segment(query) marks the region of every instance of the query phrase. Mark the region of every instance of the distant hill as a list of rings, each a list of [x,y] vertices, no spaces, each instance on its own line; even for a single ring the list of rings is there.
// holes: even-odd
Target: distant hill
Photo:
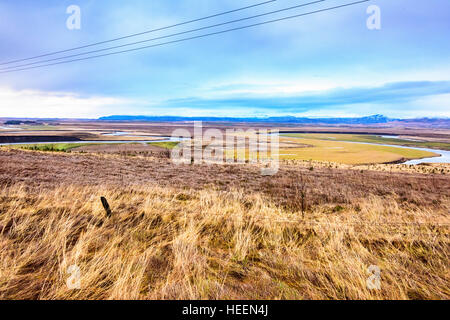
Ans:
[[[312,118],[288,116],[284,117],[272,117],[260,118],[252,117],[246,118],[224,117],[188,117],[166,116],[136,116],[114,115],[112,116],[102,117],[98,120],[105,121],[125,121],[148,122],[169,122],[192,121],[217,122],[242,122],[265,123],[290,123],[313,124],[380,124],[398,120],[394,119],[390,119],[382,115],[377,115],[355,118]]]
[[[21,124],[30,125],[39,125],[43,124],[35,121],[19,120],[9,120],[2,123],[5,125],[23,125]]]

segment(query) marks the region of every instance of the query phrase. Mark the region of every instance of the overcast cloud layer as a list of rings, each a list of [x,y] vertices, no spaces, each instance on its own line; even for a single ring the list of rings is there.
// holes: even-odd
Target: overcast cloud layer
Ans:
[[[270,116],[285,115],[308,116],[355,116],[381,113],[393,117],[450,117],[450,2],[446,0],[421,1],[401,0],[379,0],[354,6],[245,30],[113,56],[15,73],[0,74],[0,117],[98,117],[112,114],[206,116]],[[93,1],[22,0],[0,2],[0,62],[32,56],[160,27],[261,2],[257,0],[181,0],[177,1],[133,0],[128,1],[100,0]],[[249,10],[113,43],[117,45],[165,35],[304,3],[310,0],[279,0],[273,3]],[[353,0],[329,0],[318,4],[271,16],[190,34],[192,36],[343,4]],[[79,5],[82,13],[82,29],[70,31],[66,27],[66,8],[73,4]],[[377,4],[382,12],[382,29],[374,32],[366,28],[367,6]]]

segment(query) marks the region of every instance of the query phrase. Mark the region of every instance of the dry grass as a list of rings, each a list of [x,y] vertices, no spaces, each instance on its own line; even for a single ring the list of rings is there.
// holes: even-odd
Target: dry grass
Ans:
[[[448,210],[413,209],[405,212],[394,199],[373,196],[359,200],[359,209],[343,209],[330,214],[325,208],[317,207],[303,220],[299,212],[282,209],[258,194],[247,195],[238,190],[226,192],[211,190],[181,192],[175,189],[156,187],[102,188],[70,185],[35,193],[20,184],[2,189],[0,223],[0,298],[19,299],[302,299],[449,299],[449,263]],[[367,267],[377,265],[382,269],[381,291],[366,289]],[[69,290],[66,284],[68,267],[75,264],[81,268],[81,290]],[[113,217],[107,220],[99,199],[104,194],[113,206]]]
[[[276,177],[261,177],[256,166],[176,166],[161,158],[115,155],[63,154],[8,150],[0,153],[0,298],[5,299],[450,299],[449,252],[450,198],[448,193],[450,182],[448,174],[390,172],[322,165],[315,163],[284,163]],[[366,285],[369,265],[378,265],[381,270],[381,290],[369,290]],[[68,268],[76,263],[81,271],[81,290],[70,290],[67,286]],[[104,195],[112,205],[113,217],[107,219],[99,197]],[[304,203],[298,199],[303,191],[305,195]]]

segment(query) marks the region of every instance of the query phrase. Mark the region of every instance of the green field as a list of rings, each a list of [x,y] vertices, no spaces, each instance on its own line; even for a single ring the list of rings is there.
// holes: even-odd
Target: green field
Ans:
[[[308,145],[311,147],[287,148],[280,148],[280,159],[310,160],[348,164],[362,164],[385,163],[395,162],[401,160],[419,159],[437,156],[437,154],[425,151],[403,148],[399,148],[387,146],[352,143],[349,141],[360,142],[370,142],[361,140],[360,136],[341,134],[291,134],[287,135],[283,135],[280,140],[282,142],[297,142],[304,145]],[[387,143],[387,141],[379,142],[380,143]]]
[[[283,136],[300,138],[313,139],[324,140],[337,141],[360,142],[380,144],[385,144],[407,146],[411,147],[428,148],[446,150],[450,150],[450,143],[437,142],[423,141],[411,141],[402,139],[392,138],[385,138],[380,136],[374,135],[341,134],[283,134]]]
[[[23,125],[19,127],[23,130],[30,131],[50,131],[59,130],[62,128],[57,126],[43,125]]]
[[[14,148],[26,150],[38,151],[57,152],[68,152],[73,149],[76,148],[84,146],[98,145],[99,144],[87,143],[52,143],[50,144],[35,144],[19,145],[11,146]]]
[[[76,148],[87,146],[101,145],[105,143],[50,143],[48,144],[35,144],[13,145],[9,147],[13,148],[27,150],[35,151],[54,152],[68,152]],[[159,147],[168,149],[172,149],[176,147],[180,142],[151,142],[147,144]],[[117,146],[122,143],[118,143]],[[134,142],[130,144],[135,144]]]
[[[179,143],[180,142],[169,141],[171,142],[153,142],[147,143],[150,145],[159,147],[168,149],[172,149],[176,147]]]

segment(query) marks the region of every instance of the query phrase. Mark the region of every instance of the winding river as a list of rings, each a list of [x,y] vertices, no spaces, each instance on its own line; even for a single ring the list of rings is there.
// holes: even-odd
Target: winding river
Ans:
[[[29,142],[4,143],[0,143],[0,146],[26,145],[51,144],[63,143],[78,144],[114,144],[135,143],[172,142],[177,142],[185,140],[185,138],[174,137],[166,136],[152,136],[156,139],[152,140],[96,140],[92,140],[56,141]],[[134,138],[149,137],[151,136],[128,135],[127,133],[118,132],[111,134],[105,134],[102,136],[125,136]]]
[[[9,143],[4,143],[0,144],[0,146],[16,145],[39,144],[62,143],[87,144],[112,144],[135,143],[167,142],[176,142],[186,140],[185,138],[181,138],[166,136],[160,136],[162,137],[154,136],[159,140],[139,140],[101,141],[61,141],[57,142],[53,141],[41,142],[31,142]],[[427,158],[410,160],[401,164],[414,165],[424,163],[450,163],[450,151],[444,150],[425,148],[413,147],[396,145],[359,142],[342,141],[342,142],[372,145],[411,149],[430,152],[435,153],[441,156]],[[129,135],[129,132],[123,132],[119,131],[114,133],[104,134],[104,136],[116,136],[141,137],[149,137],[147,136]],[[390,138],[400,138],[397,136],[384,136]]]

